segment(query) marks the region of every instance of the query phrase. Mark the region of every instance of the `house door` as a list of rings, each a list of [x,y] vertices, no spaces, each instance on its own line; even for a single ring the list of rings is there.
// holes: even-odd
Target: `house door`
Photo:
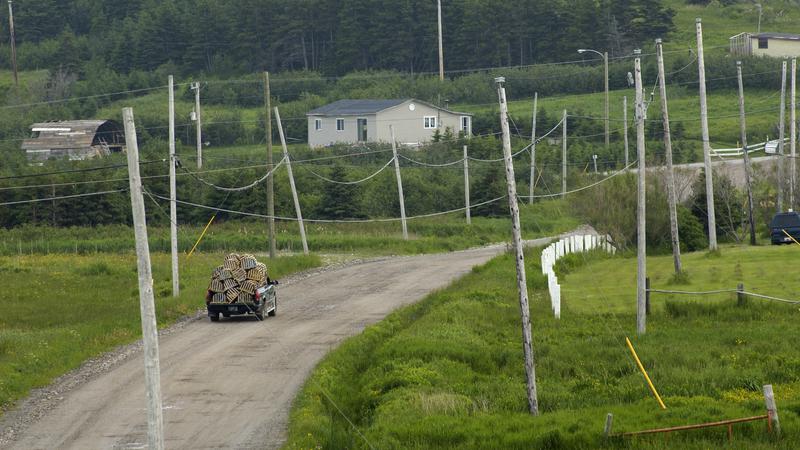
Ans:
[[[359,142],[366,142],[368,134],[367,129],[367,118],[357,118],[357,134]]]

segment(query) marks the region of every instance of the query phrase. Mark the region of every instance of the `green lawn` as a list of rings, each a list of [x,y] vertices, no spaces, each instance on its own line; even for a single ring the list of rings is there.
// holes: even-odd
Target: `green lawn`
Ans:
[[[399,311],[342,344],[317,367],[294,404],[287,448],[367,448],[398,449],[495,448],[499,449],[548,448],[793,448],[800,435],[800,363],[794,338],[799,313],[797,306],[751,300],[739,307],[730,294],[715,300],[657,298],[646,336],[635,336],[635,259],[602,255],[574,256],[560,266],[564,298],[561,320],[552,317],[544,277],[540,276],[539,250],[531,250],[526,257],[541,417],[527,415],[517,296],[512,255],[501,256],[445,289]],[[686,255],[685,263],[693,282],[678,289],[727,287],[741,278],[750,290],[788,297],[796,296],[797,276],[787,277],[785,267],[797,258],[797,247],[724,247],[718,257],[706,257],[704,253]],[[773,384],[783,428],[782,440],[766,435],[764,422],[735,425],[730,445],[724,427],[628,440],[602,438],[606,412],[614,413],[614,431],[623,432],[765,414],[761,385]],[[625,345],[628,335],[668,408],[660,411]],[[663,286],[669,274],[670,256],[648,258],[655,286]],[[344,416],[364,435],[360,438]]]
[[[135,254],[96,254],[89,256],[65,255],[0,257],[0,271],[4,286],[3,313],[0,317],[0,413],[34,388],[44,386],[60,375],[79,366],[82,362],[112,349],[116,346],[133,342],[141,336],[141,330]],[[212,269],[220,264],[225,256],[221,253],[197,254],[188,259],[181,257],[181,296],[172,298],[169,254],[155,253],[152,257],[154,286],[159,327],[164,327],[203,308],[205,292]],[[278,279],[291,273],[321,265],[320,258],[313,256],[292,256],[264,262],[268,264],[270,277]]]

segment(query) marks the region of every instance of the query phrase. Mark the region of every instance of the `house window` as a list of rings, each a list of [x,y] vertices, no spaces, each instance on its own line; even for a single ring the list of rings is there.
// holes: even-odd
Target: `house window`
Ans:
[[[768,49],[768,45],[769,39],[765,37],[759,37],[758,40],[758,48],[761,49]]]
[[[336,130],[339,131],[343,131],[345,127],[345,120],[341,118],[337,118],[336,121]]]
[[[424,119],[424,128],[427,129],[433,129],[437,128],[436,116],[425,116]]]
[[[462,116],[461,119],[461,131],[465,134],[470,134],[470,117],[468,116]]]
[[[315,119],[315,130],[318,131],[322,130],[322,120],[320,119]]]

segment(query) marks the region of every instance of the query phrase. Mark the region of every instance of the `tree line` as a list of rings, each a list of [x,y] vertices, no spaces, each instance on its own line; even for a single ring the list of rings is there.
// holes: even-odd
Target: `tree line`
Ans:
[[[358,70],[387,69],[416,73],[438,70],[436,1],[430,0],[161,0],[28,0],[15,3],[15,18],[20,64],[24,69],[66,67],[72,70],[82,69],[87,61],[101,61],[119,73],[155,69],[166,64],[175,65],[183,73],[225,74],[291,70],[318,71],[327,75],[340,75]],[[576,49],[582,47],[608,49],[612,55],[621,55],[672,30],[674,12],[660,0],[443,0],[444,52],[448,71],[491,66],[521,65],[577,58]],[[9,67],[8,52],[1,52],[0,65]]]

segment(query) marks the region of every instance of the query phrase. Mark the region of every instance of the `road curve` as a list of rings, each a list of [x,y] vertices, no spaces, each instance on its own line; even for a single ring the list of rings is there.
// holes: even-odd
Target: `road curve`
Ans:
[[[261,322],[251,319],[219,321],[197,320],[178,331],[160,338],[161,374],[166,447],[171,449],[232,448],[278,448],[284,441],[291,403],[305,379],[321,358],[346,337],[354,335],[399,307],[419,300],[432,291],[443,287],[504,250],[503,245],[451,253],[391,258],[321,272],[297,282],[280,286],[278,315]],[[70,391],[42,416],[38,417],[3,447],[14,449],[133,449],[146,447],[146,420],[142,354],[138,353]],[[540,239],[529,244],[541,245],[549,239]]]

